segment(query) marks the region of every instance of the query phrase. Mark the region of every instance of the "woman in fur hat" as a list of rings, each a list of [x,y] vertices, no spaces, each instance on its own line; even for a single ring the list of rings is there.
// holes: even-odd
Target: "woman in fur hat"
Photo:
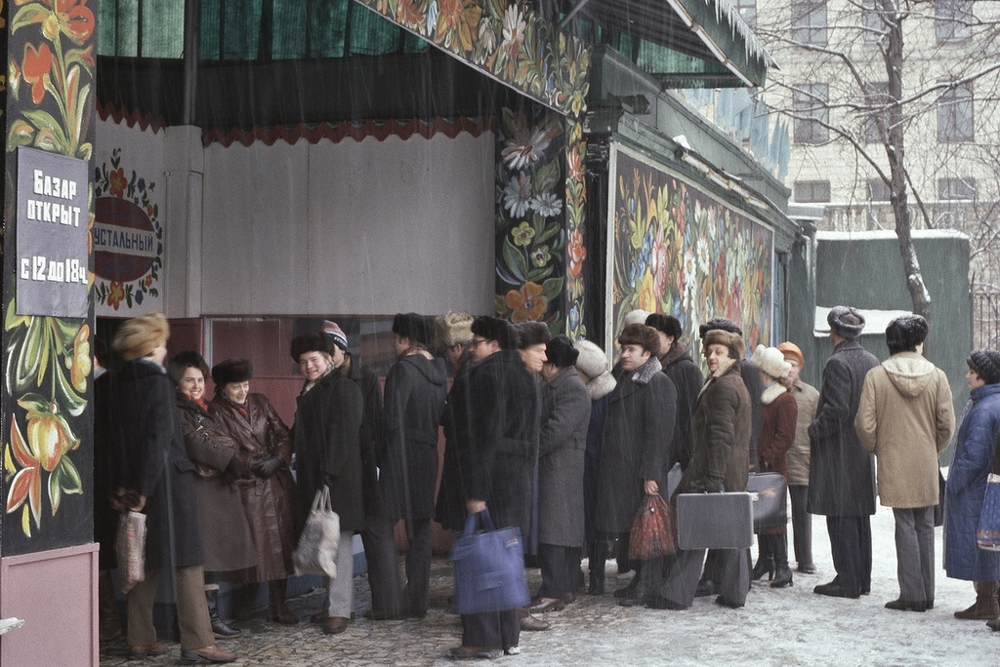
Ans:
[[[760,472],[776,472],[787,478],[787,464],[786,455],[795,438],[798,408],[795,398],[789,393],[791,365],[785,361],[783,353],[776,348],[759,345],[754,352],[750,361],[759,371],[764,388],[761,396],[762,410],[761,430],[758,441],[758,468]],[[792,585],[792,574],[788,564],[787,527],[783,526],[761,530],[759,535],[758,560],[752,571],[752,579],[757,580],[767,573],[773,589]]]
[[[269,583],[268,619],[293,626],[299,619],[285,604],[286,579],[294,570],[291,558],[296,542],[293,481],[288,467],[293,450],[288,429],[264,395],[249,391],[253,368],[249,359],[226,359],[212,368],[212,376],[216,389],[211,405],[212,414],[237,444],[241,453],[250,459],[251,478],[238,480],[244,509],[251,528],[257,562],[255,568],[239,573],[238,580],[245,584],[236,597],[234,615],[239,619],[248,619],[259,581]]]

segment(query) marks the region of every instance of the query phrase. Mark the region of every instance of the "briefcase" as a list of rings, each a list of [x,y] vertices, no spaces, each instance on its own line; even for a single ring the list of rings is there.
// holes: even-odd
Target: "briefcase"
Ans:
[[[749,492],[725,492],[723,493],[697,493],[677,495],[677,544],[682,549],[747,549],[753,544],[753,520],[752,497]]]
[[[750,473],[746,489],[751,494],[753,502],[753,517],[754,531],[758,532],[763,529],[782,527],[787,524],[787,486],[784,476],[779,473]]]

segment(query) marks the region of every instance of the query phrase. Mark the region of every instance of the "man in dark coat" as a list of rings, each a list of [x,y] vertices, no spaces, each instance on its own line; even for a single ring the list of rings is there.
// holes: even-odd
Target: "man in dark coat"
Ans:
[[[436,504],[436,519],[445,529],[460,531],[464,528],[466,517],[464,470],[469,470],[468,462],[463,463],[460,457],[468,455],[470,432],[468,402],[468,377],[473,363],[469,349],[473,340],[472,329],[473,317],[466,313],[452,311],[435,319],[435,336],[437,347],[454,367],[453,383],[447,397],[442,423],[446,444],[442,466],[442,477]]]
[[[679,463],[682,470],[687,468],[691,452],[690,422],[696,401],[704,381],[701,371],[692,358],[688,347],[679,340],[683,330],[677,318],[660,313],[653,313],[647,317],[645,324],[657,330],[660,341],[659,358],[663,371],[673,382],[677,396],[676,422],[670,456],[666,463],[668,471],[675,463]]]
[[[373,594],[371,617],[376,620],[396,619],[408,616],[423,618],[427,613],[431,556],[431,524],[434,514],[434,496],[438,470],[438,431],[445,405],[447,373],[445,363],[428,352],[429,328],[423,317],[416,313],[396,314],[393,322],[394,352],[397,358],[386,377],[382,435],[377,457],[380,470],[378,501],[370,519],[368,529],[375,541],[369,578]],[[396,557],[394,526],[399,519],[404,519],[409,546],[406,556],[406,587],[400,599],[399,572]]]
[[[296,456],[296,492],[300,523],[307,518],[317,491],[329,487],[332,507],[339,517],[341,534],[336,559],[337,577],[328,580],[327,619],[324,625],[324,633],[335,634],[345,631],[353,606],[353,534],[365,527],[364,504],[361,486],[362,469],[360,451],[360,433],[363,414],[363,398],[356,384],[336,370],[332,362],[332,345],[322,333],[316,332],[295,337],[291,343],[291,356],[298,364],[306,382],[299,396],[292,433]]]
[[[809,428],[811,444],[808,512],[826,516],[836,577],[832,582],[816,586],[813,592],[823,595],[856,599],[870,590],[872,559],[870,516],[875,513],[875,469],[872,455],[863,448],[854,427],[866,373],[880,364],[876,357],[864,349],[856,340],[864,328],[865,320],[861,313],[852,307],[838,306],[831,309],[827,317],[833,351],[824,368],[816,415]]]

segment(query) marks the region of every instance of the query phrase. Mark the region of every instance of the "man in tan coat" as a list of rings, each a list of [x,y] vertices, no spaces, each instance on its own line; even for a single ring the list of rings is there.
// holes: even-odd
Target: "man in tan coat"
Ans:
[[[862,446],[877,456],[877,485],[881,505],[894,508],[897,573],[900,590],[899,598],[885,604],[885,608],[921,612],[933,607],[934,591],[934,541],[933,508],[938,502],[938,454],[946,448],[952,437],[955,421],[950,388],[945,374],[921,355],[928,328],[926,320],[918,315],[909,315],[892,320],[886,330],[886,338],[891,357],[866,375],[854,426]]]

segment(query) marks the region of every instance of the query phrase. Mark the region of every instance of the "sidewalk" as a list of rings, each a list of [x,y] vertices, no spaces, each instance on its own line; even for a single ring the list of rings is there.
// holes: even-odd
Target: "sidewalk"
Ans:
[[[699,598],[687,611],[655,611],[641,607],[623,608],[614,603],[613,588],[625,584],[617,580],[614,560],[608,563],[608,590],[604,597],[581,596],[564,611],[546,615],[552,630],[521,634],[521,655],[501,658],[499,664],[537,667],[564,665],[987,665],[1000,664],[1000,637],[979,621],[956,621],[952,613],[973,603],[972,583],[947,579],[941,567],[941,528],[937,529],[938,562],[935,608],[925,613],[889,611],[882,604],[897,597],[892,512],[882,507],[872,519],[874,559],[872,593],[857,600],[832,599],[812,594],[812,587],[834,577],[823,516],[814,518],[814,553],[819,571],[816,575],[795,575],[793,588],[772,590],[765,581],[755,582],[744,609],[732,610],[715,605],[712,598]],[[402,667],[456,664],[443,656],[449,647],[461,644],[460,618],[445,611],[452,587],[448,562],[435,559],[432,573],[431,610],[424,620],[373,622],[363,617],[370,605],[367,579],[355,578],[356,619],[343,634],[326,637],[318,626],[308,626],[308,616],[321,608],[324,591],[318,590],[290,601],[290,606],[306,622],[291,628],[253,619],[242,637],[219,643],[240,656],[235,665],[289,667],[396,665]],[[172,643],[167,657],[131,662],[122,643],[102,645],[101,665],[176,665],[180,646]],[[533,592],[541,581],[537,569],[529,574]]]

